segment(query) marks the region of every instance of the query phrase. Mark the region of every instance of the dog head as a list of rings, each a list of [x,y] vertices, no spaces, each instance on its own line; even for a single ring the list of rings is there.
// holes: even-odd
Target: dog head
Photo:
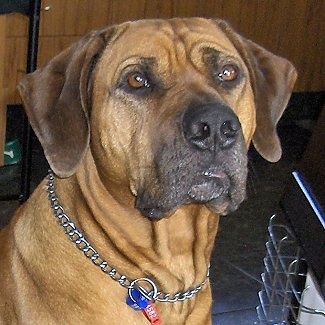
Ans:
[[[44,67],[27,76],[19,86],[30,122],[41,143],[52,170],[60,177],[69,177],[77,171],[87,152],[91,152],[100,178],[109,190],[117,186],[133,193],[136,207],[147,217],[159,218],[170,214],[181,205],[194,202],[206,204],[210,209],[220,214],[236,209],[245,197],[245,187],[247,171],[247,149],[251,140],[260,154],[269,161],[277,161],[281,155],[281,147],[276,130],[276,125],[286,106],[296,77],[295,68],[286,60],[274,55],[252,42],[240,36],[222,20],[193,19],[147,20],[127,23],[91,33],[57,56]]]

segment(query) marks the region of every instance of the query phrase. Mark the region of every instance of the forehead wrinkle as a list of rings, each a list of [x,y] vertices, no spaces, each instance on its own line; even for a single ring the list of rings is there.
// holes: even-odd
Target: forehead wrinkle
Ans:
[[[202,73],[203,57],[203,48],[210,48],[221,54],[222,57],[237,58],[237,51],[231,41],[227,38],[223,32],[218,29],[215,25],[205,20],[202,25],[202,21],[199,17],[198,19],[184,19],[180,20],[176,19],[172,19],[168,21],[173,32],[174,56],[176,64],[178,70],[186,71],[186,75],[196,72]]]
[[[174,67],[184,66],[185,63],[188,59],[187,52],[188,45],[184,41],[181,30],[183,25],[187,31],[192,32],[180,19],[170,20],[154,20],[150,25],[150,20],[145,23],[140,21],[136,22],[129,27],[127,38],[132,38],[128,44],[132,44],[132,39],[136,39],[135,35],[141,35],[141,43],[137,42],[136,49],[147,56],[158,56],[160,65],[169,65],[167,68],[173,70]]]
[[[127,61],[130,57],[145,58],[156,58],[159,67],[163,72],[175,66],[175,46],[174,39],[175,35],[171,28],[169,28],[169,24],[162,24],[161,28],[154,24],[151,29],[146,25],[137,27],[137,25],[129,29],[125,39],[121,39],[124,53],[125,53],[125,58],[121,57],[122,61]],[[141,41],[139,42],[137,35],[141,35]]]
[[[232,42],[228,38],[228,37],[211,22],[206,20],[202,21],[199,17],[198,19],[185,19],[180,22],[175,24],[174,31],[178,41],[185,45],[184,46],[188,55],[187,59],[192,61],[193,65],[197,65],[201,63],[200,61],[202,57],[201,49],[206,48],[210,48],[226,56],[233,57],[238,57],[238,53]]]
[[[116,70],[116,73],[120,73],[123,70],[128,67],[134,66],[138,66],[146,68],[147,67],[149,68],[157,63],[157,58],[154,56],[132,55],[134,56],[129,57],[125,60],[121,62],[118,66]]]

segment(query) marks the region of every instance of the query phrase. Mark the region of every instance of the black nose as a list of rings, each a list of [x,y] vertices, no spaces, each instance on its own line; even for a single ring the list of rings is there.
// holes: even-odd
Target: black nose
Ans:
[[[183,129],[184,135],[187,141],[198,149],[203,150],[215,150],[218,148],[224,149],[229,148],[236,142],[237,136],[241,128],[240,122],[234,112],[227,106],[220,104],[207,104],[192,107],[185,112],[183,119]]]

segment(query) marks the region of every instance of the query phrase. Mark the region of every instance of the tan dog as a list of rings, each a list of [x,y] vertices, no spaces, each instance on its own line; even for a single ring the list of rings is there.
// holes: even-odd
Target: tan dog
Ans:
[[[247,148],[252,139],[257,150],[269,161],[277,161],[282,154],[275,127],[288,101],[296,76],[295,70],[291,64],[238,35],[225,22],[195,18],[130,22],[91,33],[56,57],[43,68],[25,78],[20,89],[30,121],[44,148],[47,159],[56,176],[48,182],[44,180],[0,235],[0,324],[150,324],[143,313],[132,309],[125,302],[130,286],[138,291],[130,290],[132,304],[139,293],[152,300],[163,324],[211,324],[211,292],[207,278],[210,256],[217,230],[219,216],[237,208],[245,196]],[[52,200],[52,209],[48,197],[48,191]]]

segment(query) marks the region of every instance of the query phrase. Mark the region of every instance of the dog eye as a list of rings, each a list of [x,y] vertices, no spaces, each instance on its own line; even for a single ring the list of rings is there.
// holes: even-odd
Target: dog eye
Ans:
[[[236,66],[231,64],[229,64],[222,66],[219,70],[217,74],[220,81],[226,81],[224,82],[233,81],[237,78],[238,74],[238,70]]]
[[[134,73],[130,75],[129,75],[127,79],[129,86],[135,89],[139,89],[144,87],[148,88],[150,87],[150,83],[146,77],[143,74],[139,73]]]

